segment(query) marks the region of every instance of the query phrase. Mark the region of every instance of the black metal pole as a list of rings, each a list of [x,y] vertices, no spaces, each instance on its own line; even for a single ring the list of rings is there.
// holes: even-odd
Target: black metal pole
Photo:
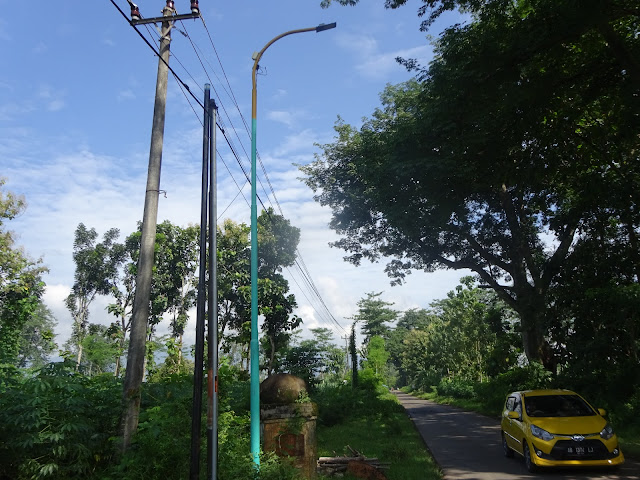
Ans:
[[[208,200],[209,162],[209,141],[210,115],[209,111],[210,85],[206,83],[204,100],[205,110],[204,115],[202,183],[200,240],[199,251],[199,276],[197,302],[196,339],[194,361],[194,380],[192,414],[191,449],[190,480],[198,480],[199,476],[200,460],[202,396],[203,388],[203,365],[204,345],[206,292],[205,285],[206,263],[207,219],[208,211],[207,204]]]
[[[209,479],[217,480],[218,434],[218,314],[217,291],[217,175],[216,152],[216,119],[217,107],[214,100],[210,102],[210,136],[209,153],[210,167],[209,198],[209,249],[208,276],[209,280],[208,299],[208,378],[209,382],[208,429],[208,451]]]

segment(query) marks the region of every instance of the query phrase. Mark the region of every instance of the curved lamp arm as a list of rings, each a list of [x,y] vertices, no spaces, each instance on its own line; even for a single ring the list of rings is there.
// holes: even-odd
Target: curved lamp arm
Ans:
[[[253,55],[254,64],[252,70],[252,123],[251,146],[251,228],[250,232],[251,244],[251,328],[250,351],[250,410],[251,450],[255,466],[259,468],[260,436],[260,412],[259,389],[259,356],[258,333],[258,270],[257,211],[257,172],[256,163],[257,151],[256,142],[257,120],[257,98],[256,75],[259,61],[267,48],[281,38],[293,34],[314,31],[319,32],[337,27],[335,22],[327,25],[322,24],[314,27],[288,31],[275,37],[270,41],[258,52]]]

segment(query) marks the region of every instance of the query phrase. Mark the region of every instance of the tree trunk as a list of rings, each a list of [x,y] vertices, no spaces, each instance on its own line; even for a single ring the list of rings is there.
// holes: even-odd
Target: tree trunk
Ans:
[[[523,346],[525,354],[529,362],[540,362],[546,369],[555,374],[557,367],[557,359],[551,347],[545,337],[544,317],[540,309],[531,309],[533,310],[519,312],[521,320],[522,338]]]
[[[76,362],[76,371],[78,371],[80,366],[83,352],[83,347],[81,342],[79,342],[78,345],[78,352]]]
[[[116,366],[114,375],[116,378],[119,377],[120,373],[121,365],[121,359],[124,349],[126,332],[123,329],[123,337],[120,339],[119,344],[119,350],[118,354],[116,358]]]
[[[271,335],[269,336],[270,346],[270,355],[268,369],[268,376],[272,376],[271,375],[273,371],[273,366],[275,355],[275,341],[274,337]]]

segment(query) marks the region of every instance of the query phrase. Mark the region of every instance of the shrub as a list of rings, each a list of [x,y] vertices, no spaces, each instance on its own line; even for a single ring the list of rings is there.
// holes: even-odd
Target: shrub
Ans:
[[[533,363],[523,367],[517,367],[494,378],[487,382],[476,384],[475,389],[477,398],[482,402],[485,411],[497,414],[502,410],[506,396],[510,393],[514,391],[544,388],[550,388],[553,383],[552,374],[540,364]]]
[[[351,419],[372,417],[383,418],[395,412],[404,412],[403,408],[385,388],[375,392],[363,388],[354,389],[349,385],[342,385],[338,387],[320,387],[311,399],[318,404],[319,412],[318,422],[325,426],[331,426],[339,424]],[[390,398],[379,397],[384,391]]]
[[[362,369],[358,373],[358,384],[359,388],[367,390],[374,391],[383,383],[382,377],[375,373],[373,369],[369,368]]]
[[[19,379],[15,385],[3,387],[0,402],[0,475],[8,478],[61,479],[89,477],[95,469],[110,462],[113,452],[109,438],[116,432],[121,394],[121,385],[111,377],[107,378],[101,376],[89,378],[75,372],[72,366],[62,363],[44,367],[36,375]]]
[[[450,396],[456,398],[460,398],[469,399],[475,397],[476,394],[474,388],[475,382],[456,378],[442,378],[436,388],[437,394],[441,396]]]

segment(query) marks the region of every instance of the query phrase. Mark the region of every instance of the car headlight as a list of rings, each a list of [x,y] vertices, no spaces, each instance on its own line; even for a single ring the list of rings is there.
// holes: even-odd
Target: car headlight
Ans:
[[[614,432],[612,427],[608,422],[600,433],[600,435],[603,439],[608,440],[614,436]]]
[[[545,441],[553,440],[554,436],[552,434],[541,428],[533,424],[532,423],[530,427],[531,429],[532,435]]]

